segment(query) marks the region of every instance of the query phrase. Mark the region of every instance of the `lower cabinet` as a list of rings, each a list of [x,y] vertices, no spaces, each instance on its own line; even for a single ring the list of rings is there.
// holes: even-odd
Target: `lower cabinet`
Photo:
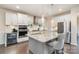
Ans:
[[[5,34],[4,33],[0,33],[0,45],[4,44],[5,42]]]
[[[20,42],[28,41],[28,37],[21,37],[23,38],[18,38],[17,40],[18,44]]]

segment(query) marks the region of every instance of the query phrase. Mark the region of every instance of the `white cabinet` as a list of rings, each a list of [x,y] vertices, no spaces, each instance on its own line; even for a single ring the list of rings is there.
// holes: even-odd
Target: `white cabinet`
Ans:
[[[5,40],[5,34],[4,33],[0,33],[0,44],[4,44]]]
[[[18,25],[21,25],[23,21],[22,20],[22,15],[18,13]]]
[[[20,14],[19,12],[18,17],[18,25],[27,25],[27,16],[23,14]]]
[[[24,37],[22,38],[18,38],[17,41],[18,43],[26,41],[30,40],[29,39],[28,37]]]
[[[33,17],[31,16],[26,15],[18,13],[18,25],[24,25],[33,24]]]
[[[31,16],[19,13],[18,14],[16,13],[11,12],[7,12],[5,13],[6,17],[5,20],[6,18],[6,25],[24,25],[33,24],[33,17]]]
[[[27,21],[28,24],[33,24],[33,17],[31,16],[27,16],[28,23]]]
[[[10,12],[6,12],[5,16],[6,14],[6,25],[17,25],[17,14],[15,13]]]

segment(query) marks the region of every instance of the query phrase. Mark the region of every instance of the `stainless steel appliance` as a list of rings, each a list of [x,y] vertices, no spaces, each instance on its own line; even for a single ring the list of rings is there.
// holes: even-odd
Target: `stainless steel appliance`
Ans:
[[[19,25],[19,37],[23,37],[26,36],[27,32],[28,34],[27,25]]]
[[[67,37],[65,41],[65,43],[70,44],[71,44],[71,21],[69,24],[69,31],[67,33],[66,37]]]
[[[13,44],[17,43],[17,32],[13,32],[15,33],[7,33],[7,45]]]
[[[64,33],[64,22],[58,22],[57,27],[58,27],[58,31],[56,32],[60,33]]]

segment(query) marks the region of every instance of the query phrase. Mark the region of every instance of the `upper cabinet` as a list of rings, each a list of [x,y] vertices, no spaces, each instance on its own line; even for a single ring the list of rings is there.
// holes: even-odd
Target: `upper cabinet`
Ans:
[[[23,14],[18,13],[18,25],[26,25],[33,24],[33,18],[34,17],[30,16]]]
[[[18,25],[27,25],[27,21],[25,20],[27,20],[27,16],[23,14],[18,13]]]
[[[27,22],[28,20],[27,24],[29,25],[33,24],[33,16],[31,16],[27,15]]]
[[[5,13],[6,17],[5,20],[6,18],[6,25],[17,25],[18,21],[17,20],[17,13],[7,12]]]
[[[31,16],[19,13],[7,12],[5,13],[6,17],[6,25],[26,25],[33,24],[33,16]]]

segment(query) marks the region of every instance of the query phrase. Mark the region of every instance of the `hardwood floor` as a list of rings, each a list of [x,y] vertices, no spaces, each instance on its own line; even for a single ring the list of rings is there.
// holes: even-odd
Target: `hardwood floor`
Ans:
[[[25,43],[22,43],[11,45],[5,48],[6,47],[0,48],[0,54],[28,54],[28,42],[23,42]],[[79,54],[79,48],[73,45],[69,46],[71,45],[65,44],[64,46],[64,50],[65,54]]]
[[[67,54],[79,54],[79,47],[73,45],[65,44],[64,47],[64,52]]]
[[[27,54],[28,52],[28,42],[23,42],[25,43],[22,43],[11,45],[5,48],[3,47],[4,48],[0,48],[0,54]]]

